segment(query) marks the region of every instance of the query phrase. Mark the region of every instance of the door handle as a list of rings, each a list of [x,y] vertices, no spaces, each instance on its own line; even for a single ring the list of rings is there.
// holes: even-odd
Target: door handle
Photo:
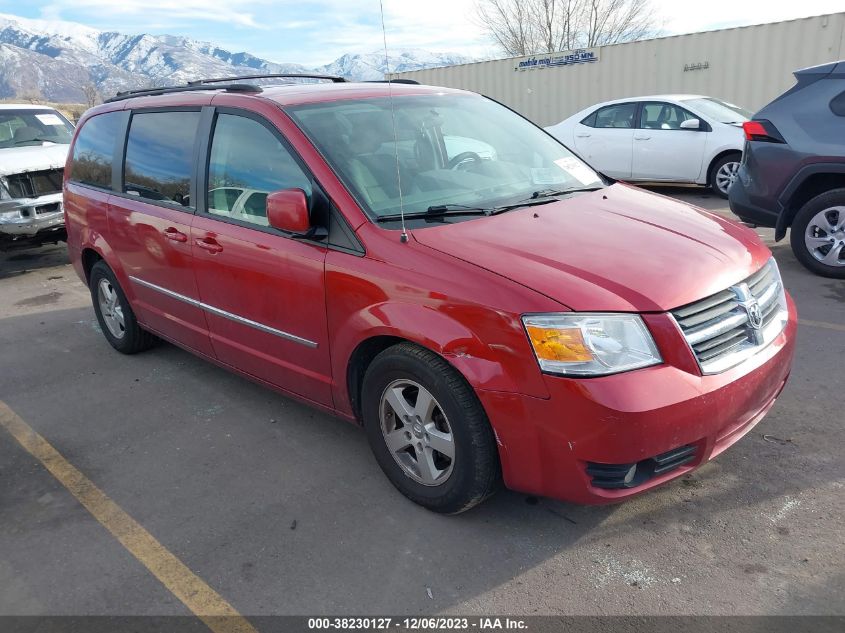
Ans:
[[[163,231],[164,236],[168,239],[173,241],[180,242],[187,242],[187,235],[183,233],[172,227],[169,227]]]
[[[204,238],[196,239],[195,243],[198,247],[203,249],[213,254],[221,252],[223,248],[215,239],[208,237]]]
[[[650,136],[644,135],[640,135],[638,136],[634,136],[634,139],[637,140],[646,140],[650,139]]]
[[[576,133],[576,137],[582,138],[586,138],[591,136],[591,134],[589,133]]]

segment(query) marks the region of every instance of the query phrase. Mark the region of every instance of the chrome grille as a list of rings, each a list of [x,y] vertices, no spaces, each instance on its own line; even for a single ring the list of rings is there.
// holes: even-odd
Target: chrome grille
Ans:
[[[736,365],[766,346],[782,331],[788,319],[787,305],[782,282],[775,260],[771,258],[762,268],[740,283],[706,298],[676,309],[672,313],[705,374],[718,373]]]

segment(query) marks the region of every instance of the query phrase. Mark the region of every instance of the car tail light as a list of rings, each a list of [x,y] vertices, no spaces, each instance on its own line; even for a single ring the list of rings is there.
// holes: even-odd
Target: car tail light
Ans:
[[[748,120],[742,125],[746,140],[751,141],[756,141],[780,143],[785,143],[785,141],[779,132],[772,123],[766,120]]]

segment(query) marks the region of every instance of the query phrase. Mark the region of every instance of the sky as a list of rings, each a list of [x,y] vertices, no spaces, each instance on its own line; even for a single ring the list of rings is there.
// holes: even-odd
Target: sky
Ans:
[[[233,52],[245,51],[275,62],[295,62],[314,67],[330,62],[345,53],[364,53],[380,50],[383,46],[379,0],[133,0],[0,0],[0,12],[32,18],[75,21],[98,29],[134,33],[174,34],[211,42]],[[453,52],[475,57],[503,57],[485,36],[475,17],[475,0],[383,0],[387,41],[389,48],[422,48],[436,52]],[[662,34],[670,35],[804,17],[845,10],[844,0],[806,0],[796,3],[777,0],[710,0],[704,2],[679,2],[675,0],[650,0],[662,23]]]

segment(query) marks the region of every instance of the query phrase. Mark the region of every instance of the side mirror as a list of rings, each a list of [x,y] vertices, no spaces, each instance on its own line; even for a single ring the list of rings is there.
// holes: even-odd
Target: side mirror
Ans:
[[[267,218],[270,226],[280,230],[298,235],[308,234],[311,229],[307,200],[304,192],[300,189],[290,189],[275,191],[268,194],[266,201]]]
[[[701,125],[701,121],[697,118],[692,119],[687,119],[680,123],[680,129],[693,130],[700,130],[702,126]]]

